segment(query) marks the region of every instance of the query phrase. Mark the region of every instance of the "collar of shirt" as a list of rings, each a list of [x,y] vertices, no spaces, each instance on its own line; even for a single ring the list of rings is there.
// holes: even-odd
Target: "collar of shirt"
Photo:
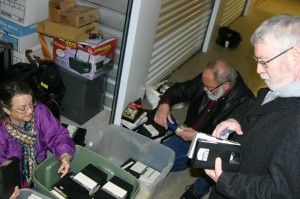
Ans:
[[[293,83],[288,85],[277,91],[275,91],[275,94],[279,97],[300,97],[300,81],[297,81]]]

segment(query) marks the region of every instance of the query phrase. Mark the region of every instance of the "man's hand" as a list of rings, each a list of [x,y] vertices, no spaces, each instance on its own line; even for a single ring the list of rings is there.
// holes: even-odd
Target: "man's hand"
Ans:
[[[212,134],[215,137],[223,139],[227,139],[229,135],[227,134],[226,134],[223,136],[220,135],[221,132],[227,129],[235,131],[238,135],[242,135],[243,133],[241,129],[241,127],[237,120],[233,119],[228,119],[224,121],[217,125],[215,129]]]
[[[221,158],[217,157],[219,158],[216,158],[215,163],[215,170],[211,170],[205,169],[205,173],[209,176],[216,182],[217,182],[219,178],[223,171],[222,170],[222,162]]]
[[[60,157],[61,163],[61,165],[58,170],[58,174],[59,173],[63,174],[61,176],[61,178],[65,176],[68,172],[71,166],[70,167],[70,162],[72,158],[72,156],[71,155],[67,153],[63,153]]]
[[[196,133],[197,132],[193,129],[189,127],[186,127],[182,125],[182,126],[179,127],[184,131],[176,131],[176,135],[182,138],[183,140],[188,141],[192,141]]]
[[[159,107],[158,107],[154,117],[154,121],[158,124],[162,126],[166,129],[168,129],[167,121],[167,117],[168,119],[172,124],[174,123],[171,117],[170,111],[170,107],[169,104],[165,103],[162,104],[160,104]]]

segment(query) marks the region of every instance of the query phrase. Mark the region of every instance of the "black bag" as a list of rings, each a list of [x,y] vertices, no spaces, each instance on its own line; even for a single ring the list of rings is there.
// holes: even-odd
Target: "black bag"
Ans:
[[[34,64],[22,63],[21,62],[13,65],[6,70],[5,69],[5,73],[6,79],[19,79],[23,80],[29,84],[34,94],[36,99],[46,105],[51,111],[54,116],[59,119],[61,114],[60,112],[61,102],[64,95],[66,89],[63,83],[61,78],[59,69],[57,65],[52,61],[41,61],[38,65]]]
[[[230,48],[234,48],[238,47],[238,46],[242,39],[240,33],[237,32],[228,28],[229,27],[221,27],[218,32],[219,34],[218,38],[217,38],[216,42],[223,47]]]

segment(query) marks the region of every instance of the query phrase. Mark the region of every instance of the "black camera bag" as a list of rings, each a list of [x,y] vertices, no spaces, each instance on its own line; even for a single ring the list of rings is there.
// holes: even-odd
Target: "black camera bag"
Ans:
[[[238,46],[242,39],[240,33],[237,32],[233,30],[228,28],[229,27],[221,27],[218,32],[219,34],[218,38],[217,38],[216,42],[223,47],[230,48],[234,48],[238,47]]]

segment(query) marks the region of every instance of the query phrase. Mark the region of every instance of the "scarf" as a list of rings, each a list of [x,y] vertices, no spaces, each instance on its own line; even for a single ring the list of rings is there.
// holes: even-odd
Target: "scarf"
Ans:
[[[36,150],[34,146],[36,142],[35,120],[35,115],[33,114],[32,120],[28,122],[24,121],[19,126],[15,124],[9,119],[7,118],[4,123],[4,125],[9,133],[13,138],[16,141],[21,144],[21,152],[22,156],[21,167],[22,167],[21,174],[21,187],[24,188],[28,188],[32,186],[32,178],[33,172],[37,164],[37,159]]]

